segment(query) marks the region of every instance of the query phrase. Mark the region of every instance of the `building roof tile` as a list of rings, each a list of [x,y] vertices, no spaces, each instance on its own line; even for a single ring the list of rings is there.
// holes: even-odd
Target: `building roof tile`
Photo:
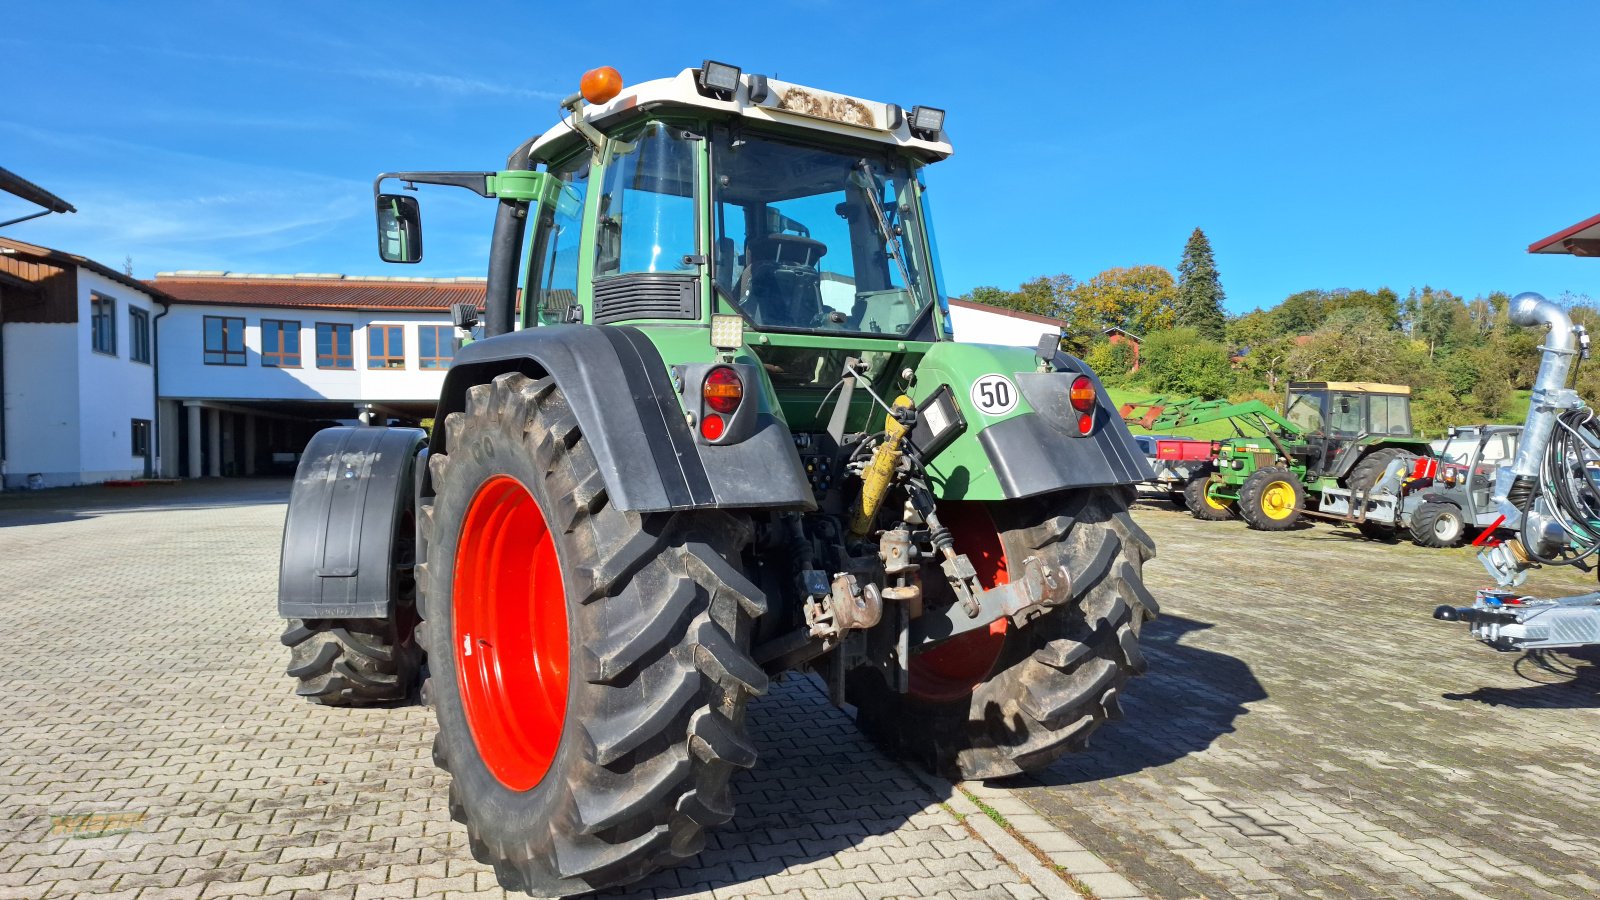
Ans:
[[[482,309],[487,285],[483,278],[437,278],[352,276],[333,274],[268,274],[186,270],[160,273],[149,283],[178,303],[322,309],[448,311],[454,304],[471,302]]]

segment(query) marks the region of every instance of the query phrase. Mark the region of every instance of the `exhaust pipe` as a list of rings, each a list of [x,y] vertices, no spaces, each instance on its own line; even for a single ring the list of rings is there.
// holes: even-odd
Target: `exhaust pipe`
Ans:
[[[1511,299],[1509,318],[1512,323],[1527,327],[1548,324],[1549,330],[1542,347],[1542,359],[1533,388],[1518,452],[1512,470],[1518,481],[1536,478],[1556,424],[1556,414],[1549,406],[1554,394],[1565,389],[1577,349],[1578,342],[1573,324],[1564,310],[1537,293],[1524,292]]]

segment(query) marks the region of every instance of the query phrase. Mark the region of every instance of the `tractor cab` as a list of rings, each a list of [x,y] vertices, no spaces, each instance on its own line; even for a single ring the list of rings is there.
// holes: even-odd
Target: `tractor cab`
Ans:
[[[1318,473],[1331,472],[1341,476],[1367,448],[1388,443],[1414,444],[1410,412],[1410,386],[1359,382],[1291,382],[1287,389],[1285,417],[1302,432],[1304,444],[1303,457],[1309,470]]]

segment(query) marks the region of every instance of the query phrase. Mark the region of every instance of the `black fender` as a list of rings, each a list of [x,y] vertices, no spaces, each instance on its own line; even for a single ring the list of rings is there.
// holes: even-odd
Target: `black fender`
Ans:
[[[456,355],[440,396],[430,448],[431,453],[448,453],[445,417],[465,408],[467,389],[510,371],[536,378],[551,376],[562,391],[597,459],[610,503],[622,510],[645,512],[707,508],[761,507],[783,509],[812,509],[816,503],[788,429],[775,415],[759,414],[748,436],[732,444],[711,445],[694,440],[667,367],[653,343],[634,327],[615,325],[600,326],[572,324],[529,328],[467,344]]]
[[[417,462],[426,434],[422,429],[359,426],[327,428],[314,434],[301,456],[289,501],[281,551],[278,607],[281,616],[296,618],[385,618],[391,615],[401,587],[396,554],[411,555],[403,546],[415,546],[414,506]]]
[[[1089,366],[1070,354],[1057,353],[1052,372],[1016,372],[1017,387],[1035,412],[1016,416],[985,428],[978,436],[1007,498],[1020,498],[1063,489],[1094,486],[1132,485],[1151,480],[1156,476],[1100,382]],[[1070,387],[1077,374],[1087,375],[1094,384],[1098,401],[1095,427],[1088,436],[1078,433],[1078,413],[1070,406]]]

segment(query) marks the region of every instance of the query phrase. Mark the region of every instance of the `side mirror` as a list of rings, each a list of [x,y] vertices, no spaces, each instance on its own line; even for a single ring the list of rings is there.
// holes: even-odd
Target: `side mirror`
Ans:
[[[382,260],[391,263],[418,263],[422,257],[422,234],[419,203],[415,197],[402,194],[379,194],[376,199],[379,252]]]

